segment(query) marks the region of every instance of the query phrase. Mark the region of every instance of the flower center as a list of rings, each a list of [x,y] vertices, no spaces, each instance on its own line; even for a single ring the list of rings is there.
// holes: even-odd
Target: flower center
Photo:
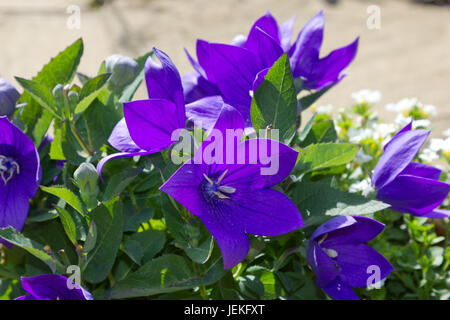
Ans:
[[[5,186],[6,186],[9,181],[13,178],[15,174],[20,174],[20,167],[18,163],[11,158],[1,155],[0,156],[0,176]]]
[[[216,180],[209,177],[205,174],[203,174],[205,180],[201,186],[203,193],[204,197],[209,201],[215,201],[218,199],[229,199],[231,194],[233,194],[236,190],[235,188],[223,185],[220,184],[226,174],[228,170],[225,170],[220,177]]]

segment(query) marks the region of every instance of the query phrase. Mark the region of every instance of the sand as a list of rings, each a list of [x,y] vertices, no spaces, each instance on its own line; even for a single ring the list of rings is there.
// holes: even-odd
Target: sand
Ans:
[[[421,5],[408,0],[341,0],[335,6],[321,0],[139,0],[117,0],[99,9],[92,9],[87,1],[61,0],[0,0],[0,75],[12,81],[14,76],[31,78],[49,58],[81,36],[84,40],[85,50],[79,71],[89,74],[95,73],[102,60],[108,55],[119,53],[137,57],[155,46],[169,54],[182,73],[189,72],[191,68],[183,52],[183,46],[193,53],[196,38],[219,42],[229,42],[238,33],[247,33],[253,21],[269,9],[280,22],[297,15],[296,32],[319,10],[324,9],[326,17],[325,36],[321,54],[325,55],[333,49],[351,42],[356,36],[360,35],[360,48],[356,59],[347,70],[348,77],[319,100],[318,104],[333,104],[336,109],[351,104],[351,93],[364,88],[380,90],[384,97],[376,107],[382,119],[392,120],[395,115],[385,110],[384,105],[408,97],[416,97],[425,104],[432,104],[437,107],[438,116],[431,120],[435,136],[450,127],[450,6]],[[81,29],[70,29],[66,26],[70,16],[66,11],[70,4],[78,5],[81,10]],[[381,11],[381,29],[368,29],[367,24],[368,15],[367,8],[371,5],[378,5]],[[138,93],[139,97],[146,97],[142,87]]]

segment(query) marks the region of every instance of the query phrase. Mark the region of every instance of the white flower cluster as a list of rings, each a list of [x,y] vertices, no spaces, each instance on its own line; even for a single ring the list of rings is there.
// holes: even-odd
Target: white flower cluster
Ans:
[[[376,90],[363,89],[356,92],[355,92],[351,95],[354,101],[358,104],[365,104],[365,103],[369,104],[373,104],[377,103],[381,100],[382,96],[380,92]]]
[[[431,122],[426,118],[438,116],[437,115],[436,107],[432,105],[426,105],[422,103],[416,98],[405,98],[396,103],[388,103],[384,108],[389,111],[398,113],[396,117],[395,121],[399,126],[403,126],[409,123],[410,119],[410,113],[415,107],[419,109],[424,119],[416,120],[415,124],[417,128],[418,127],[428,128]]]

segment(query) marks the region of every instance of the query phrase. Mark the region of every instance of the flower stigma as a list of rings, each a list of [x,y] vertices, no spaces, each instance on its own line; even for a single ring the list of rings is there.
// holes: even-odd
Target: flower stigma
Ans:
[[[18,163],[11,158],[1,155],[0,156],[0,176],[3,181],[5,186],[6,186],[9,181],[13,178],[15,174],[20,174],[20,167]]]
[[[236,190],[235,188],[228,186],[220,184],[226,174],[228,170],[225,170],[217,180],[212,179],[205,174],[203,174],[205,180],[201,187],[206,200],[213,201],[219,199],[230,199],[229,195],[233,194]]]

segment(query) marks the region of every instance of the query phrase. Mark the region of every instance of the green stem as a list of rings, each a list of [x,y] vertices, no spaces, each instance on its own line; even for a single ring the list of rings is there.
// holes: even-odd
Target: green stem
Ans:
[[[84,140],[81,135],[76,128],[74,124],[70,122],[70,126],[71,130],[75,137],[78,142],[85,152],[90,156],[94,155],[94,151],[92,151]]]

